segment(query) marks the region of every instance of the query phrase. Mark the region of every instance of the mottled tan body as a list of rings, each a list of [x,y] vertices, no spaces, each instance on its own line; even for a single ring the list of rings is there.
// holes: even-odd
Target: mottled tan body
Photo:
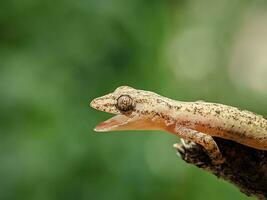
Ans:
[[[183,138],[201,144],[207,151],[214,163],[218,164],[223,162],[222,156],[212,136],[215,136],[230,140],[258,149],[267,150],[267,120],[261,116],[245,110],[241,110],[237,108],[216,103],[198,102],[185,102],[177,101],[164,97],[152,92],[134,89],[126,86],[118,87],[113,93],[95,99],[91,102],[91,106],[96,109],[118,115],[102,123],[96,127],[96,131],[131,130],[163,130],[178,135]]]

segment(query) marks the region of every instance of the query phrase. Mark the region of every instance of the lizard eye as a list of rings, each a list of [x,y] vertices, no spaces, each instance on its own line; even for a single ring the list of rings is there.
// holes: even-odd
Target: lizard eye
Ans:
[[[120,111],[124,112],[131,111],[129,110],[133,109],[133,102],[132,98],[128,95],[121,95],[117,100],[117,107]]]

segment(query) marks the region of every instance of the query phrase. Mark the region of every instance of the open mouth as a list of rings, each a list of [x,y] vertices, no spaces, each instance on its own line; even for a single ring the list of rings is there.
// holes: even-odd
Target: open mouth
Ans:
[[[137,115],[129,115],[131,116],[126,115],[118,114],[113,117],[107,120],[102,122],[96,126],[94,130],[97,132],[105,132],[114,131],[133,130],[163,130],[165,129],[165,125],[160,121],[159,121],[155,123],[147,118],[142,117]]]
[[[124,115],[118,114],[120,115],[115,115],[115,116],[107,120],[100,123],[96,126],[94,130],[97,132],[105,132],[119,130],[126,130],[127,125],[131,120],[130,118]]]
[[[91,107],[97,110],[104,112],[110,113],[116,115],[100,123],[96,126],[94,130],[97,132],[105,132],[119,130],[129,130],[131,122],[133,122],[135,118],[134,116],[121,114],[116,108],[115,106],[109,107],[105,107],[105,104],[113,105],[116,103],[112,102],[103,100],[104,99],[109,99],[105,96],[98,98],[97,98],[93,100],[90,104]]]
[[[108,108],[103,105],[108,105],[108,103],[106,102],[102,102],[104,98],[100,97],[93,100],[90,104],[91,107],[97,110],[108,113],[115,114],[116,115],[100,123],[96,126],[94,130],[97,132],[105,132],[123,130],[160,130],[163,128],[161,127],[162,123],[159,121],[154,121],[149,119],[151,118],[144,116],[140,115],[136,113],[127,114],[123,114],[116,110],[116,107],[110,107]],[[101,101],[102,103],[99,102]]]

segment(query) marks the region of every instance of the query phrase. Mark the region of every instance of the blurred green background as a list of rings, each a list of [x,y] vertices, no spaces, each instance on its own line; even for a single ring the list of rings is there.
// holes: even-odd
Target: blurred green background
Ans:
[[[0,199],[38,200],[83,199],[101,200],[110,199],[182,199],[191,200],[214,199],[249,199],[239,192],[237,188],[205,172],[185,163],[178,158],[172,144],[178,141],[177,137],[161,132],[117,132],[99,135],[92,130],[98,122],[108,119],[109,115],[89,108],[89,103],[93,98],[112,91],[118,86],[125,85],[153,91],[172,98],[187,101],[203,100],[228,104],[267,115],[267,2],[258,0],[253,1],[243,0],[142,0],[75,0],[42,1],[30,0],[0,1],[0,135]]]

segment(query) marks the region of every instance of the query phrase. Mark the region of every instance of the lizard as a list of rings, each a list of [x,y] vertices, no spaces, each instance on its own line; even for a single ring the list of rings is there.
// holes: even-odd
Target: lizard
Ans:
[[[213,137],[219,137],[239,143],[253,148],[267,151],[267,120],[262,116],[246,110],[242,110],[238,108],[222,104],[199,101],[193,102],[177,101],[160,95],[154,92],[136,89],[128,86],[120,86],[113,92],[97,98],[93,99],[90,104],[91,108],[116,115],[97,125],[94,130],[97,132],[103,132],[127,130],[159,130],[168,132],[188,141],[194,142],[203,146],[214,165],[219,165],[224,163],[225,159],[221,153],[220,150]],[[174,144],[174,147],[179,148],[179,144]]]

